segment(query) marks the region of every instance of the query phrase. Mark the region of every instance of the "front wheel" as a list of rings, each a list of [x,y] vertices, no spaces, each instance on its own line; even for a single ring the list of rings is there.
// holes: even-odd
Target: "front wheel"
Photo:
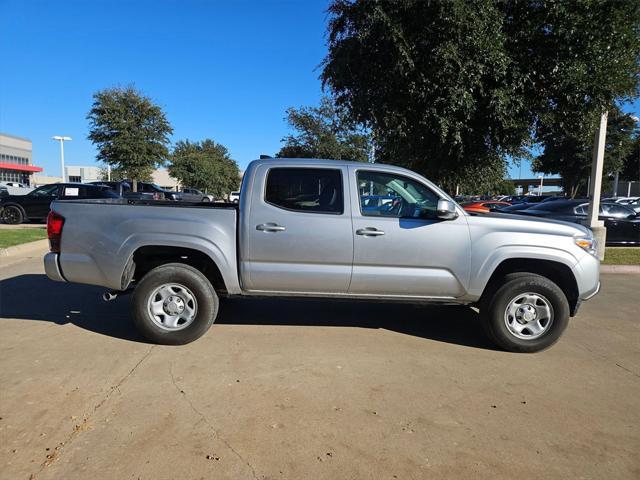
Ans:
[[[507,351],[532,353],[546,349],[558,340],[568,325],[570,313],[568,301],[563,291],[553,282],[545,277],[530,273],[518,273],[505,276],[503,285],[482,302],[481,313],[485,329],[490,338],[499,346]]]
[[[132,300],[133,320],[137,328],[144,337],[157,344],[178,345],[189,343],[204,335],[215,321],[219,307],[218,297],[209,280],[198,270],[188,265],[177,263],[169,263],[152,269],[141,280],[133,292]]]

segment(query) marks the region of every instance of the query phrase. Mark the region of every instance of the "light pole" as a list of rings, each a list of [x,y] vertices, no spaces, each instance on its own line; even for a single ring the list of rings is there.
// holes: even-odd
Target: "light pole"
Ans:
[[[65,183],[66,181],[65,169],[64,162],[64,142],[67,141],[71,141],[72,139],[71,137],[65,136],[53,136],[52,139],[53,139],[60,142],[60,148],[61,170],[61,174],[62,182]]]
[[[540,178],[539,195],[540,196],[542,196],[543,182],[544,178],[544,174],[540,175],[537,177]]]
[[[631,181],[632,180],[628,179],[627,197],[631,197]],[[640,119],[639,117],[635,115],[631,115],[631,119],[636,123],[640,123]],[[639,163],[639,168],[640,166],[640,147],[638,151]],[[638,177],[640,180],[640,169],[639,172],[639,177]]]
[[[588,226],[593,232],[594,236],[597,241],[597,254],[601,261],[604,259],[606,236],[606,229],[603,221],[599,220],[599,213],[603,168],[608,114],[607,110],[601,114],[600,122],[595,134],[595,140],[594,144],[591,177],[589,192],[591,199],[590,199],[588,215]]]

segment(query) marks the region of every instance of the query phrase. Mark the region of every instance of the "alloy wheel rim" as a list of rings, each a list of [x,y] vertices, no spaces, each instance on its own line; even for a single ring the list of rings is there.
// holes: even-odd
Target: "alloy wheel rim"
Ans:
[[[505,324],[510,334],[520,339],[527,340],[531,340],[536,339],[548,332],[553,322],[553,307],[547,298],[538,293],[531,292],[527,292],[518,295],[509,302],[505,310],[504,318]]]
[[[3,212],[3,219],[6,223],[10,223],[14,222],[18,220],[18,211],[13,207],[7,207]]]
[[[147,306],[149,315],[155,325],[165,330],[173,331],[182,330],[192,324],[197,314],[197,301],[195,295],[186,286],[176,283],[167,283],[156,288],[151,294],[148,299]]]

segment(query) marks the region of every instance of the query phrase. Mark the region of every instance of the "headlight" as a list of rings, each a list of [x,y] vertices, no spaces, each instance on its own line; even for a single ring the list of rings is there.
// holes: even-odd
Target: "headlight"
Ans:
[[[575,237],[574,240],[575,244],[583,249],[592,255],[596,256],[597,248],[597,241],[592,237]]]

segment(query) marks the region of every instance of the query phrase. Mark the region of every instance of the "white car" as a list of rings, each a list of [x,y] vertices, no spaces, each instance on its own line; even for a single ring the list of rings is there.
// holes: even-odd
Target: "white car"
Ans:
[[[0,182],[0,185],[7,187],[24,188],[29,188],[28,186],[18,182],[14,182],[10,181],[8,182]]]
[[[229,197],[229,202],[232,203],[237,203],[239,202],[240,192],[238,191],[234,191],[236,192],[230,192]]]

